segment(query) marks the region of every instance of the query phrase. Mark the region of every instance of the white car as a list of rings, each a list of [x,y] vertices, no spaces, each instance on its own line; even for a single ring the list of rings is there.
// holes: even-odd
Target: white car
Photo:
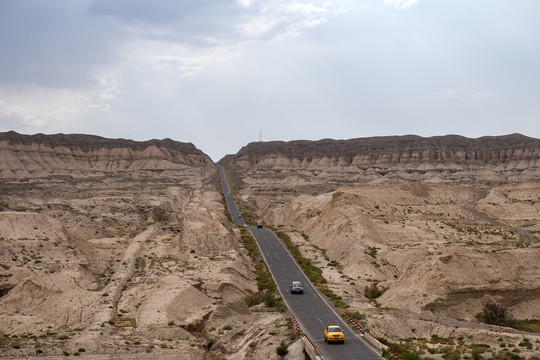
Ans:
[[[300,281],[292,281],[290,287],[290,293],[293,294],[297,293],[299,294],[303,294],[303,287]]]

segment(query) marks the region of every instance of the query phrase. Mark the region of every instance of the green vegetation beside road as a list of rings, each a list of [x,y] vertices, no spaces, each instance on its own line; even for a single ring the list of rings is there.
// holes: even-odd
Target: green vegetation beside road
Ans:
[[[275,233],[285,244],[293,257],[313,285],[333,302],[336,308],[349,308],[349,305],[344,302],[341,297],[336,294],[326,286],[327,280],[323,277],[321,269],[312,264],[311,260],[304,257],[297,245],[293,243],[289,236],[284,231],[273,229]],[[302,236],[307,240],[307,234]]]
[[[257,282],[258,293],[247,295],[245,298],[246,303],[249,307],[263,303],[268,307],[275,307],[279,311],[284,311],[285,309],[280,297],[276,296],[277,292],[277,287],[265,263],[262,259],[259,249],[253,237],[246,228],[240,227],[241,239],[243,245],[248,251],[248,253],[255,265],[254,270]]]

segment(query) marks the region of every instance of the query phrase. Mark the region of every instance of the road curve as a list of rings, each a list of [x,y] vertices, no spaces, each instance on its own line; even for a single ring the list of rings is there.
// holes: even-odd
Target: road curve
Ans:
[[[256,240],[267,265],[289,310],[296,319],[306,334],[313,342],[325,360],[341,360],[352,359],[375,360],[383,359],[379,351],[364,341],[361,335],[351,329],[325,300],[309,281],[294,260],[283,243],[273,232],[266,228],[248,227]],[[226,201],[235,225],[246,226],[245,221],[241,217],[227,184],[222,166],[218,165]],[[324,342],[323,331],[326,325],[340,325],[344,331],[345,339],[345,344],[328,344]],[[304,294],[290,294],[289,287],[291,281],[300,281],[304,286]]]

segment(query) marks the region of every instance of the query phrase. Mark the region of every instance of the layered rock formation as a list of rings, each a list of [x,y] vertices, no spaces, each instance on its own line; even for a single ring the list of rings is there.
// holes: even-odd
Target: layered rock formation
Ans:
[[[225,214],[216,168],[210,158],[192,145],[166,139],[141,142],[84,135],[22,135],[10,132],[0,134],[0,356],[26,357],[35,354],[51,356],[73,355],[150,353],[150,358],[221,359],[232,353],[239,358],[270,358],[276,347],[288,334],[280,329],[285,315],[275,312],[260,314],[250,311],[244,300],[245,296],[258,291],[251,261]]]
[[[471,349],[477,343],[487,343],[494,349],[517,347],[524,336],[540,343],[539,335],[506,328],[495,328],[479,323],[476,317],[485,304],[492,302],[506,307],[515,318],[526,323],[540,317],[540,268],[537,260],[540,256],[540,140],[514,135],[473,139],[456,136],[426,138],[412,136],[333,140],[250,143],[237,153],[221,159],[241,208],[253,209],[256,214],[253,218],[286,233],[312,263],[322,269],[328,287],[348,305],[347,312],[365,315],[364,325],[376,336],[397,342],[401,339],[428,339],[437,336],[462,339]],[[448,347],[447,351],[457,351],[465,358],[471,355],[471,350]],[[540,351],[539,346],[520,352],[526,358]]]
[[[241,149],[236,155],[226,157],[219,162],[241,171],[263,171],[280,172],[284,175],[291,171],[296,171],[306,177],[306,171],[318,177],[322,171],[324,175],[328,180],[343,180],[353,182],[379,181],[384,178],[388,180],[397,178],[414,181],[445,182],[461,181],[470,177],[469,170],[472,169],[480,180],[502,181],[539,178],[540,172],[540,140],[516,134],[506,136],[484,137],[474,139],[453,135],[425,138],[411,135],[401,136],[361,138],[346,140],[293,141],[287,142],[280,141],[251,143]]]
[[[127,172],[150,171],[179,170],[189,167],[213,167],[213,162],[209,157],[190,143],[182,143],[168,139],[139,142],[122,139],[108,139],[97,136],[77,134],[66,135],[62,134],[50,135],[22,135],[12,131],[0,134],[0,178],[37,177],[52,175],[68,175],[79,172]]]

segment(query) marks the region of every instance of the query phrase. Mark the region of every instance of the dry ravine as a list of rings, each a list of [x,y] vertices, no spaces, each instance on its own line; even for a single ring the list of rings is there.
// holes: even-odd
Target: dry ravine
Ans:
[[[142,143],[80,135],[26,136],[10,132],[0,135],[1,178],[0,185],[0,357],[55,356],[88,356],[98,354],[148,354],[157,359],[175,354],[183,359],[253,359],[277,357],[276,348],[281,342],[294,343],[286,314],[262,305],[249,309],[244,297],[258,292],[252,261],[240,240],[240,235],[226,216],[216,167],[208,157],[191,145],[167,140]]]

